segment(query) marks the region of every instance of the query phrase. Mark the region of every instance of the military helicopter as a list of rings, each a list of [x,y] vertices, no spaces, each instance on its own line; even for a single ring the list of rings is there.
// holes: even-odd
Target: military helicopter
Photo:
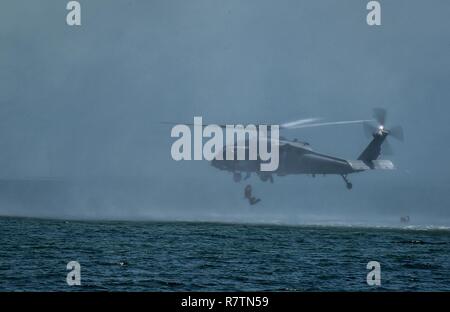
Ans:
[[[381,153],[383,144],[383,155],[390,154],[391,150],[390,146],[386,140],[389,135],[401,141],[404,139],[402,127],[398,126],[387,129],[385,125],[387,114],[386,110],[381,108],[377,108],[373,110],[374,120],[341,121],[333,122],[316,122],[316,119],[305,119],[280,125],[280,129],[293,129],[357,123],[362,123],[366,134],[372,138],[371,142],[366,147],[356,160],[348,160],[314,151],[308,143],[295,140],[288,140],[282,137],[279,140],[279,165],[277,170],[272,172],[261,171],[259,165],[262,160],[223,160],[213,159],[210,164],[217,169],[227,171],[232,173],[234,182],[240,182],[242,179],[242,174],[245,173],[244,179],[248,179],[254,172],[263,182],[270,181],[272,184],[274,180],[273,176],[284,176],[298,174],[307,174],[313,177],[316,175],[340,175],[346,184],[347,189],[351,190],[353,186],[348,177],[349,174],[378,169],[385,170],[390,170],[394,169],[393,163],[389,160],[382,160],[378,159]],[[236,149],[236,146],[224,146],[220,153],[225,153],[227,148]],[[372,125],[372,121],[377,121],[377,126]]]

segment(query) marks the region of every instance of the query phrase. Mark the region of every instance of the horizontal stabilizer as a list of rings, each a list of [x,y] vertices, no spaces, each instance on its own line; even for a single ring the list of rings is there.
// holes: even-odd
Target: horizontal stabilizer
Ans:
[[[371,169],[364,161],[360,160],[348,160],[347,162],[349,163],[353,170],[358,171],[370,170]]]
[[[379,160],[367,161],[365,162],[361,160],[349,160],[347,161],[353,170],[357,171],[361,171],[373,169],[387,170],[391,170],[395,169],[393,164],[392,161],[388,160]]]
[[[395,169],[394,164],[389,160],[374,160],[373,162],[372,160],[373,168],[374,169],[391,170]]]

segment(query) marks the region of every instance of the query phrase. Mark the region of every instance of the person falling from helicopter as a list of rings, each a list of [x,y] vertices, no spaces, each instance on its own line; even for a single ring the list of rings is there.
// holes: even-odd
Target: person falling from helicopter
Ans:
[[[258,203],[261,199],[257,198],[253,196],[252,195],[252,188],[250,184],[249,184],[245,187],[244,194],[245,198],[247,198],[249,202],[250,205],[254,205]]]

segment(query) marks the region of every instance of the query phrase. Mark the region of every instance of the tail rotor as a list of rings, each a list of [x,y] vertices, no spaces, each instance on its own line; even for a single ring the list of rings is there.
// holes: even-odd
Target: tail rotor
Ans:
[[[379,138],[384,138],[384,143],[382,149],[382,153],[385,155],[389,155],[393,154],[391,146],[387,140],[387,136],[391,136],[396,139],[402,142],[404,141],[404,135],[403,128],[398,125],[391,128],[386,128],[387,115],[387,110],[383,108],[375,108],[373,111],[373,116],[377,124],[377,125],[367,122],[363,123],[363,128],[366,136],[374,138],[381,137]]]

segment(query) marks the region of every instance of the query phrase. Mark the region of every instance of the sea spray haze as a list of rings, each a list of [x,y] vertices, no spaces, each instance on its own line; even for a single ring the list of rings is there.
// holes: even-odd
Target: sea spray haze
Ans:
[[[257,1],[176,1],[97,1],[83,5],[83,24],[76,29],[65,24],[66,7],[47,0],[31,3],[19,0],[3,3],[0,15],[1,54],[0,61],[0,176],[0,214],[7,215],[94,218],[150,219],[154,218],[207,220],[213,218],[257,220],[306,220],[311,216],[345,222],[352,219],[379,220],[399,220],[400,216],[410,215],[412,221],[450,224],[449,197],[450,166],[446,166],[450,133],[448,123],[450,92],[448,84],[450,20],[445,16],[450,4],[442,0],[431,6],[422,1],[395,1],[383,4],[383,26],[367,26],[365,4],[358,1]],[[390,110],[389,123],[403,125],[406,136],[405,144],[394,144],[395,155],[389,157],[398,166],[395,172],[373,172],[352,177],[354,189],[348,193],[339,177],[289,177],[277,179],[273,185],[251,178],[254,194],[265,194],[257,209],[251,210],[243,199],[243,185],[232,183],[230,175],[215,170],[204,161],[175,163],[171,157],[170,127],[163,126],[160,121],[190,122],[194,116],[201,116],[212,123],[246,124],[259,122],[280,123],[299,118],[322,117],[332,120],[370,118],[372,108],[381,106]],[[331,129],[303,129],[281,134],[309,142],[314,149],[354,160],[368,143],[359,125]],[[415,23],[411,16],[420,17],[420,23]]]

